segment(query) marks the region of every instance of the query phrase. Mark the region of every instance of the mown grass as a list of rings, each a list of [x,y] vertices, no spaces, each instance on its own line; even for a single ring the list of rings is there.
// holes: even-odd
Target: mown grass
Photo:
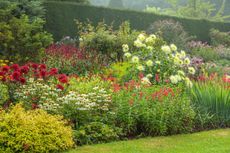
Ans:
[[[66,153],[230,153],[230,129],[221,129],[223,130],[218,130],[196,133],[194,134],[180,135],[165,137],[146,138],[142,139],[126,141],[116,142],[112,143],[87,146],[80,147],[74,150],[70,151]]]

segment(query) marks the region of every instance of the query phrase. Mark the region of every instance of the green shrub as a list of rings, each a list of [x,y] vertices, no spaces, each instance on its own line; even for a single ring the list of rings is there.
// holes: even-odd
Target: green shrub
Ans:
[[[93,122],[87,125],[82,126],[77,130],[74,133],[74,138],[76,143],[80,145],[88,144],[103,143],[114,141],[119,139],[119,134],[120,134],[118,129],[113,128],[108,125],[104,124],[100,122]]]
[[[16,62],[37,61],[42,54],[43,54],[44,48],[48,46],[52,41],[52,36],[48,33],[43,31],[43,28],[44,22],[42,19],[38,18],[36,20],[30,21],[29,17],[25,15],[23,15],[17,18],[11,15],[11,11],[15,8],[13,5],[6,5],[6,6],[0,9],[0,37],[1,45],[0,43],[1,56],[14,62]],[[8,18],[5,17],[8,16]]]
[[[113,27],[107,25],[103,22],[99,23],[96,27],[93,26],[89,23],[84,24],[77,22],[79,31],[79,35],[81,40],[80,42],[80,46],[87,49],[90,52],[94,51],[93,50],[97,52],[97,54],[102,55],[101,60],[106,60],[107,58],[107,65],[109,61],[122,61],[123,57],[122,46],[124,44],[129,44],[131,48],[132,45],[133,47],[133,42],[135,38],[136,38],[138,33],[135,31],[131,30],[129,22],[125,22],[121,24],[119,30],[113,30]]]
[[[72,131],[70,127],[66,126],[66,122],[59,116],[52,116],[41,110],[25,111],[22,106],[18,104],[12,108],[9,112],[2,110],[0,112],[0,144],[1,148],[0,149],[1,152],[28,152],[35,153],[56,152],[60,152],[67,149],[71,148],[73,145],[72,135]]]
[[[214,61],[220,59],[220,56],[214,48],[210,47],[206,46],[208,47],[197,47],[192,49],[191,54],[197,57],[199,57],[203,58],[205,62],[212,61]]]
[[[173,20],[161,20],[154,22],[149,28],[147,31],[149,32],[147,33],[158,33],[167,43],[171,43],[176,44],[179,48],[183,49],[187,49],[187,42],[192,40],[195,37],[189,36],[189,35],[184,29],[184,28],[181,23],[178,22]]]
[[[210,32],[211,41],[212,45],[217,46],[219,45],[223,45],[227,47],[230,47],[230,32],[222,32],[217,29],[211,29]]]

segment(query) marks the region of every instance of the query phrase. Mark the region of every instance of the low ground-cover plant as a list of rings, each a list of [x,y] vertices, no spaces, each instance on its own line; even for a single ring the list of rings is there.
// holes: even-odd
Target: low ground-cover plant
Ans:
[[[228,127],[230,124],[230,83],[230,78],[227,74],[221,80],[215,75],[211,75],[210,77],[202,76],[201,75],[198,79],[199,81],[194,83],[194,87],[191,90],[191,97],[192,101],[200,115],[203,116],[202,120],[204,120],[204,116],[209,117],[209,123],[199,123],[199,128],[203,128],[224,127]]]
[[[67,122],[63,120],[63,118],[59,116],[53,116],[48,114],[42,110],[35,110],[25,111],[23,107],[19,104],[18,104],[8,111],[0,110],[0,121],[1,119],[0,126],[0,152],[32,152],[30,153],[60,152],[69,149],[73,146],[72,132],[71,127],[65,125]]]

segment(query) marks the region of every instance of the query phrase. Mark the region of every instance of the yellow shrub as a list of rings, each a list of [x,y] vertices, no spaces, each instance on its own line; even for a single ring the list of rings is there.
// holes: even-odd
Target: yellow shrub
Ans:
[[[59,152],[70,148],[74,145],[72,138],[72,131],[71,127],[66,126],[66,123],[61,116],[54,116],[49,114],[42,110],[35,110],[25,111],[20,104],[15,105],[9,112],[4,111],[0,111],[0,152],[30,152],[34,153],[53,152]]]

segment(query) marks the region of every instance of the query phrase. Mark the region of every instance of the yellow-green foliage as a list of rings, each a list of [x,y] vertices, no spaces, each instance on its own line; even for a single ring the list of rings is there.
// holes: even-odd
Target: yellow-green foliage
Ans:
[[[4,104],[9,98],[8,90],[7,86],[1,83],[0,84],[0,106]]]
[[[19,152],[29,152],[33,153],[54,152],[59,152],[71,148],[73,145],[72,135],[72,131],[71,127],[66,126],[66,123],[61,116],[54,116],[49,114],[42,110],[33,110],[27,111],[20,105],[22,104],[18,104],[12,108],[9,112],[5,111],[0,111],[0,152],[8,152],[12,153]]]

